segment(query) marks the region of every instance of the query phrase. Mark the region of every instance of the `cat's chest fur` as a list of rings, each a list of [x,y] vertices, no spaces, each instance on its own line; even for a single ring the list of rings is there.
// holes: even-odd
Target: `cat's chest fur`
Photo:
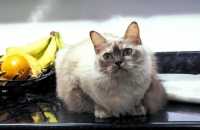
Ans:
[[[101,106],[102,106],[108,110],[106,111],[109,111],[113,113],[120,113],[124,114],[124,112],[128,112],[132,110],[134,106],[139,104],[139,103],[142,99],[147,89],[148,89],[150,80],[146,79],[146,85],[143,84],[143,85],[138,82],[135,82],[131,80],[129,76],[120,78],[113,78],[103,79],[98,77],[93,76],[92,80],[91,80],[90,83],[83,81],[86,83],[80,83],[84,85],[84,88],[81,89],[96,103]],[[96,82],[91,82],[92,81],[94,81]]]

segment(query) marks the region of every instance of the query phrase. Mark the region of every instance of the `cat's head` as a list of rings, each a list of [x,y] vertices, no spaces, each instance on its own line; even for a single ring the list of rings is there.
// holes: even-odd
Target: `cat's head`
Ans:
[[[136,22],[132,22],[128,27],[123,38],[110,35],[103,34],[101,35],[95,31],[91,31],[90,33],[90,37],[93,44],[97,59],[98,66],[100,71],[103,73],[115,76],[124,76],[130,73],[134,65],[136,66],[140,64],[142,57],[142,53],[139,49],[141,45],[141,41],[140,37],[139,28]]]

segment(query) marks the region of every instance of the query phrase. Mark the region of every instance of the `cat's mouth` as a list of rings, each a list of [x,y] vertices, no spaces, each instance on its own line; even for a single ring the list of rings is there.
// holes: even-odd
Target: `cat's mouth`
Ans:
[[[129,72],[127,70],[121,67],[119,67],[115,70],[114,74],[117,76],[124,76]]]

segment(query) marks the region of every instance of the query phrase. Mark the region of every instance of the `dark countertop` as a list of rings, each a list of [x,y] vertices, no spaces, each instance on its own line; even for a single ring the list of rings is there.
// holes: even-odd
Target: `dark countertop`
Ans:
[[[12,91],[8,91],[8,93],[0,93],[0,129],[64,129],[69,128],[71,129],[76,128],[80,129],[87,128],[85,129],[92,128],[96,129],[111,128],[128,128],[141,129],[139,128],[148,129],[177,129],[181,128],[188,129],[200,129],[200,105],[191,103],[175,102],[169,101],[165,107],[155,115],[151,115],[134,117],[129,116],[118,118],[113,118],[103,119],[95,118],[93,114],[87,113],[77,114],[79,113],[69,113],[62,104],[62,102],[56,98],[55,85],[55,74],[52,75],[43,80],[38,83],[34,83],[29,86],[18,87],[15,93]],[[199,74],[200,72],[200,52],[169,52],[167,53],[157,53],[160,70],[161,73],[182,73]],[[10,86],[8,89],[14,89]]]

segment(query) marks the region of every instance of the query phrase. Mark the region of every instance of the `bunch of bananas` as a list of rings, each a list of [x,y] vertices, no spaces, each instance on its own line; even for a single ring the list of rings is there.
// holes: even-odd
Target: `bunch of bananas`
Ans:
[[[0,58],[0,62],[2,62],[9,56],[14,54],[18,54],[24,56],[28,61],[30,65],[31,77],[33,78],[38,77],[39,73],[40,75],[43,69],[48,69],[54,67],[54,63],[56,52],[62,48],[65,44],[63,41],[59,32],[52,31],[49,36],[42,38],[34,42],[27,44],[26,46],[20,47],[17,46],[9,47],[6,49],[6,54],[4,55]]]

